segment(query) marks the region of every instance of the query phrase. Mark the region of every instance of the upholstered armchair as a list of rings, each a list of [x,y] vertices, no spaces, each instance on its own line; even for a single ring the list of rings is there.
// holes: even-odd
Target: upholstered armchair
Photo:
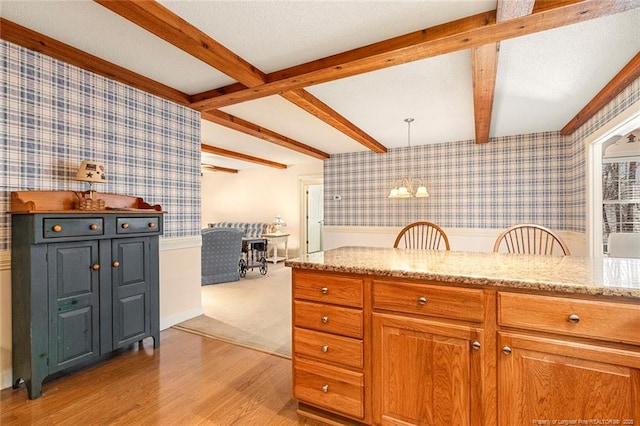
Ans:
[[[201,271],[202,270],[201,284],[204,285],[224,282],[239,281],[238,265],[241,254],[244,232],[240,229],[215,227],[202,229]]]

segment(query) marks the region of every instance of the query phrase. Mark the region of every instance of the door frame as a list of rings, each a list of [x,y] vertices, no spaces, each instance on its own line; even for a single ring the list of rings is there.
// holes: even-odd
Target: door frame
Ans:
[[[299,192],[300,206],[299,210],[300,214],[300,227],[299,256],[307,255],[307,237],[308,233],[306,215],[307,217],[307,197],[306,195],[309,185],[324,185],[323,175],[308,175],[299,177],[299,186],[300,194]]]
[[[593,257],[602,257],[602,241],[603,237],[602,228],[602,145],[616,135],[625,134],[638,127],[638,122],[640,118],[640,101],[638,101],[608,122],[585,139],[586,163],[587,167],[586,174],[586,200],[587,220],[586,227],[588,246],[588,256]]]

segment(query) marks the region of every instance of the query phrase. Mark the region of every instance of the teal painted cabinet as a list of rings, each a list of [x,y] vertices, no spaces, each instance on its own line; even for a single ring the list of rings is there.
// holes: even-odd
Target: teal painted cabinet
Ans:
[[[159,347],[158,241],[163,229],[162,212],[139,213],[104,211],[85,212],[71,211],[56,213],[21,213],[12,215],[12,316],[13,370],[14,388],[26,383],[29,399],[38,398],[42,393],[42,382],[48,377],[71,367],[83,366],[107,357],[113,350],[125,348],[148,337],[153,337],[154,347]]]

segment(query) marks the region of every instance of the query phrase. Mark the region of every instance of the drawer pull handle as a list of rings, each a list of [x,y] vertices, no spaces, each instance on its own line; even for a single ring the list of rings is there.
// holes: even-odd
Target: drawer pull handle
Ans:
[[[155,222],[151,222],[147,225],[151,228],[155,228],[156,226]]]
[[[322,323],[327,324],[329,320],[328,316],[323,316],[321,319]]]
[[[120,262],[118,261],[114,261],[112,264],[112,266],[116,268],[120,266]]]
[[[91,224],[89,227],[89,229],[94,231],[98,229],[98,225],[96,224]]]
[[[322,287],[321,289],[321,293],[326,294],[328,293],[328,288],[326,287]]]
[[[98,270],[100,269],[100,265],[98,264],[94,264],[90,267],[94,270]]]
[[[329,349],[328,345],[323,345],[321,348],[322,352],[327,353]]]
[[[575,314],[570,314],[568,318],[568,321],[574,324],[576,324],[580,321],[580,317],[579,316]]]
[[[53,231],[57,233],[57,232],[61,232],[63,228],[62,227],[61,225],[54,225],[52,228]]]
[[[127,229],[129,228],[129,224],[128,223],[124,223],[121,225],[123,229]]]
[[[508,346],[504,346],[502,349],[502,352],[507,355],[510,355],[512,353],[512,349]]]
[[[481,348],[481,343],[478,341],[474,341],[472,344],[473,349],[476,349],[477,350]]]
[[[323,385],[321,389],[323,391],[321,392],[327,393],[329,389],[329,387],[326,383],[325,385]]]
[[[427,301],[426,297],[422,296],[420,298],[419,296],[418,302],[420,305],[424,305],[428,302]]]

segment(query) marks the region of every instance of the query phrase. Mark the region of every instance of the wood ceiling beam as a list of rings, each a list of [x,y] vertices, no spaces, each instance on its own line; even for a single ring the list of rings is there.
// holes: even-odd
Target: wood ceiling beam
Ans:
[[[583,109],[562,128],[560,133],[563,135],[569,135],[576,131],[579,127],[583,125],[634,81],[640,77],[640,51],[623,68]]]
[[[275,144],[298,152],[307,155],[323,160],[328,159],[330,155],[317,149],[296,141],[285,136],[264,128],[252,123],[219,110],[212,110],[214,111],[201,112],[202,118],[215,123],[246,134]]]
[[[302,89],[297,89],[282,93],[281,96],[328,124],[360,143],[369,149],[377,153],[383,153],[387,152],[387,148],[342,116],[337,113],[327,105],[311,94],[307,91]]]
[[[286,169],[287,165],[244,154],[209,145],[205,144],[201,144],[201,151],[207,153],[213,154],[221,156],[238,160],[250,162],[261,165],[275,168],[280,169]]]
[[[265,75],[243,59],[163,6],[155,1],[129,1],[93,0],[104,7],[145,29],[151,33],[177,47],[226,74],[238,81],[249,85],[262,84],[265,80]]]
[[[616,1],[584,0],[578,3],[554,2],[542,10],[523,17],[496,23],[496,12],[492,11],[479,14],[404,35],[268,74],[265,84],[191,103],[193,107],[200,110],[213,109],[260,98],[291,90],[297,89],[431,57],[462,50],[580,22],[633,9],[640,6],[640,0]]]
[[[191,101],[190,96],[175,89],[87,53],[3,18],[0,18],[0,38],[7,41],[83,69],[136,88],[182,105],[188,106]]]
[[[495,93],[500,42],[495,42],[471,48],[474,109],[475,131],[475,142],[479,144],[489,142],[494,98]],[[499,0],[497,6],[496,17],[497,23],[531,14],[534,8],[535,0]]]
[[[200,167],[211,171],[218,172],[237,174],[239,170],[235,169],[222,167],[213,165],[204,164]]]
[[[225,89],[221,94],[217,89],[192,96],[193,102],[219,95],[243,90],[266,83],[266,75],[261,71],[234,53],[200,30],[157,2],[149,1],[128,1],[94,0],[109,10],[134,23],[160,38],[238,81]],[[290,94],[284,93],[280,94],[286,99],[375,152],[387,152],[386,148],[352,123],[309,93],[299,88],[298,93]]]
[[[497,63],[498,59],[499,43],[492,43],[479,46],[471,49],[474,111],[475,129],[475,144],[489,143],[490,130],[497,72]]]

